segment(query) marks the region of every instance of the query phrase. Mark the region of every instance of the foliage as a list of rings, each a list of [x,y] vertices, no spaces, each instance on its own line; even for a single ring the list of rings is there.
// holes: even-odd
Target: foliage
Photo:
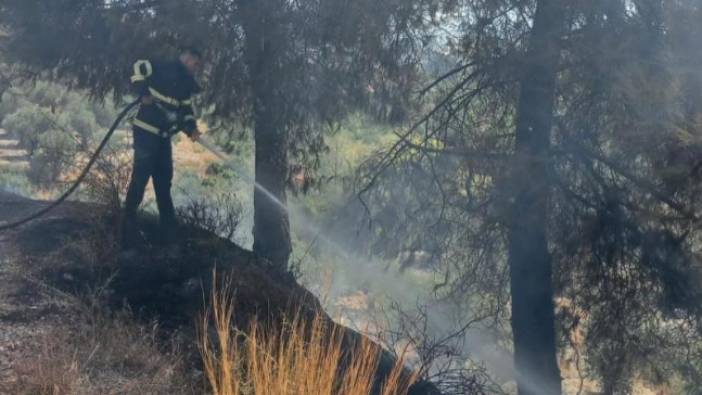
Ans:
[[[185,1],[143,3],[139,1],[97,2],[66,0],[51,2],[9,0],[2,4],[2,22],[12,33],[4,37],[8,61],[24,65],[32,70],[51,71],[52,76],[62,78],[99,96],[112,92],[119,96],[128,93],[128,73],[135,58],[174,57],[181,46],[194,43],[206,49],[209,66],[206,100],[216,113],[225,115],[240,114],[250,111],[253,85],[247,79],[252,77],[245,53],[246,25],[246,1],[212,0],[196,3]],[[284,34],[279,42],[281,75],[267,78],[285,78],[279,92],[286,95],[285,105],[299,107],[286,117],[293,122],[314,114],[325,120],[340,112],[344,114],[352,103],[363,103],[370,93],[374,96],[407,100],[412,61],[416,61],[413,50],[422,48],[423,26],[439,12],[440,1],[365,1],[352,4],[342,1],[291,3],[269,0],[260,4],[259,22],[277,21]],[[405,80],[393,77],[405,75]]]
[[[64,171],[71,167],[76,154],[74,143],[70,137],[56,130],[47,130],[38,136],[36,142],[36,147],[30,158],[30,168],[28,172],[29,179],[36,184],[41,184],[48,185],[59,180]]]
[[[352,350],[343,350],[344,332],[337,326],[330,328],[319,312],[310,319],[300,312],[289,322],[284,322],[281,329],[266,326],[254,320],[244,333],[232,327],[234,314],[231,290],[225,285],[221,291],[213,290],[211,309],[204,315],[199,327],[199,344],[204,363],[206,375],[214,395],[234,395],[245,394],[266,395],[276,393],[287,393],[296,395],[319,394],[361,395],[370,394],[375,384],[375,377],[382,349],[364,337]],[[416,379],[416,374],[405,374],[403,360],[399,359],[380,387],[379,395],[405,395]],[[210,338],[210,319],[214,327],[215,339]]]
[[[225,192],[217,195],[198,198],[193,198],[190,203],[183,207],[178,209],[178,216],[182,219],[185,224],[206,230],[212,233],[223,237],[228,240],[233,240],[239,225],[242,210],[241,205],[234,194]]]
[[[24,148],[32,155],[37,151],[39,135],[49,130],[51,124],[36,108],[26,107],[10,114],[4,118],[2,125],[8,130],[17,130],[16,135],[21,146]]]
[[[280,201],[286,202],[286,182],[289,177],[289,155],[302,161],[310,168],[316,167],[319,154],[325,151],[323,124],[343,118],[351,109],[375,107],[375,113],[398,121],[406,118],[405,111],[411,101],[410,90],[417,79],[417,63],[426,38],[424,27],[436,20],[442,2],[431,0],[390,0],[289,2],[282,0],[212,0],[197,2],[182,0],[165,2],[64,0],[53,2],[9,0],[3,3],[0,22],[8,29],[4,47],[10,60],[25,65],[29,70],[43,72],[90,90],[95,96],[104,97],[111,92],[120,98],[126,91],[129,62],[139,58],[175,57],[179,45],[196,43],[205,49],[209,66],[203,101],[216,119],[236,120],[254,130],[257,154],[255,158],[257,182]],[[262,192],[255,192],[254,217],[254,250],[284,270],[287,266],[291,248],[288,216]],[[121,56],[113,56],[117,49]]]
[[[47,186],[57,182],[76,165],[76,158],[88,153],[96,137],[111,125],[115,112],[109,103],[87,102],[81,92],[70,91],[64,86],[44,81],[22,84],[5,92],[0,110],[3,128],[18,139],[20,147],[26,149],[30,158],[29,178],[34,184]]]
[[[702,342],[700,327],[700,284],[698,212],[699,178],[699,74],[689,66],[697,56],[690,54],[690,43],[699,39],[700,30],[692,20],[701,10],[694,2],[627,1],[601,1],[570,4],[568,34],[564,35],[554,131],[548,160],[549,186],[555,193],[548,205],[548,238],[557,292],[583,314],[572,315],[561,309],[558,323],[564,350],[570,347],[565,339],[570,331],[584,328],[590,376],[602,380],[604,393],[627,392],[632,379],[642,371],[652,380],[680,375],[699,387],[699,366],[688,357]],[[503,1],[485,5],[464,4],[461,26],[451,51],[460,59],[459,66],[437,79],[429,115],[366,165],[361,173],[361,189],[382,251],[394,256],[404,250],[430,253],[435,269],[445,273],[445,289],[449,295],[491,295],[487,307],[506,324],[503,306],[508,299],[506,247],[508,220],[523,213],[510,211],[512,191],[507,180],[515,175],[510,170],[527,165],[514,157],[517,76],[521,76],[534,3]]]
[[[4,191],[22,196],[31,196],[33,191],[33,186],[22,171],[11,171],[3,170],[0,174],[0,187]]]
[[[3,43],[12,60],[100,96],[125,94],[131,60],[141,57],[172,57],[181,43],[200,43],[208,57],[206,93],[201,102],[216,131],[218,142],[231,153],[256,152],[255,173],[261,175],[260,160],[278,160],[275,175],[263,182],[277,185],[276,194],[284,199],[289,162],[313,171],[330,185],[301,197],[309,215],[324,218],[323,231],[407,268],[422,267],[441,279],[434,292],[447,300],[469,300],[466,315],[483,317],[506,338],[509,334],[508,223],[526,213],[513,210],[513,180],[532,181],[520,171],[527,164],[514,157],[517,103],[525,64],[537,1],[336,1],[287,2],[274,0],[140,1],[93,2],[76,0],[42,1],[9,0],[2,3]],[[627,392],[634,377],[679,377],[694,389],[701,387],[700,347],[702,336],[699,248],[700,136],[700,54],[692,49],[702,33],[698,23],[702,10],[694,1],[599,0],[569,3],[558,76],[555,125],[544,165],[548,172],[547,239],[558,297],[568,302],[557,310],[562,350],[568,349],[571,332],[585,331],[587,374],[602,381],[606,393]],[[5,99],[1,109],[7,126],[23,131],[23,145],[60,167],[66,159],[67,135],[79,139],[106,117],[95,112],[94,118],[75,110],[77,119],[63,119],[76,132],[61,135],[40,117],[56,102],[49,90],[30,101],[39,111],[20,111]],[[405,121],[421,111],[427,114],[394,138],[387,127],[359,127],[336,123],[360,109],[386,121]],[[418,72],[420,63],[433,81],[418,95],[424,102],[414,103],[411,87],[428,77]],[[380,150],[363,163],[353,186],[348,172],[376,147]],[[352,187],[363,197],[361,204],[345,200]],[[228,172],[213,166],[214,179],[229,179]],[[198,176],[181,179],[204,189]],[[251,163],[242,160],[238,164],[254,173]],[[343,224],[332,232],[331,223]]]
[[[197,393],[189,379],[183,359],[174,345],[168,350],[159,344],[157,329],[138,324],[129,312],[116,312],[96,311],[88,306],[80,305],[71,328],[63,327],[50,328],[36,338],[36,351],[16,362],[24,372],[18,381],[2,383],[0,387],[8,393],[27,395],[55,395],[60,394],[87,395],[99,393],[117,393],[133,395],[146,393],[167,395],[180,394],[184,395]]]

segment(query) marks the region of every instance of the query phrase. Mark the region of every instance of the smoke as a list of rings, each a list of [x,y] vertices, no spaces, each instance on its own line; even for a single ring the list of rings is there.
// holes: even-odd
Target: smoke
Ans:
[[[343,260],[344,264],[335,272],[330,296],[337,297],[347,292],[364,288],[380,293],[387,299],[398,302],[404,310],[420,304],[430,305],[427,311],[427,326],[432,337],[437,338],[448,336],[456,330],[460,317],[471,316],[470,311],[465,307],[437,301],[428,289],[423,289],[409,279],[407,274],[379,262],[370,255],[353,252],[329,230],[319,225],[304,212],[303,207],[296,203],[285,204],[264,187],[256,182],[254,178],[246,174],[215,145],[204,137],[199,140],[201,145],[214,154],[241,177],[251,183],[268,198],[288,213],[294,226],[306,234],[313,235],[315,240],[321,244],[328,253]],[[498,336],[487,328],[476,327],[468,330],[457,341],[465,360],[484,365],[499,382],[508,382],[520,377],[526,378],[521,381],[533,389],[533,393],[543,393],[539,389],[543,387],[536,378],[532,377],[526,372],[515,372],[512,353],[498,344]],[[346,244],[352,244],[349,239]]]
[[[428,333],[433,339],[440,339],[451,335],[461,326],[461,322],[472,319],[469,308],[456,304],[438,301],[429,290],[418,289],[417,283],[411,281],[407,274],[377,261],[365,254],[353,253],[340,242],[321,230],[302,210],[293,205],[289,211],[292,222],[308,231],[317,232],[319,242],[330,252],[343,260],[346,264],[334,274],[332,294],[337,296],[365,288],[381,294],[386,298],[399,303],[403,309],[414,309],[419,304],[427,306],[426,313]],[[465,363],[479,364],[485,367],[496,382],[505,384],[520,378],[523,385],[529,387],[532,393],[545,393],[539,379],[529,372],[519,372],[515,370],[513,352],[499,344],[500,337],[494,330],[481,326],[479,322],[458,338],[453,342],[460,350]]]

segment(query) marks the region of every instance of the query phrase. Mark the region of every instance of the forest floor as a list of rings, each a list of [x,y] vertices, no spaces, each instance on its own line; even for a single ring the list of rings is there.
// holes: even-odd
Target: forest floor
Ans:
[[[31,357],[40,354],[40,339],[48,334],[54,328],[64,326],[70,321],[73,314],[71,303],[67,303],[64,297],[27,274],[18,263],[14,241],[18,232],[2,232],[0,238],[0,393],[8,393],[19,380],[20,374]],[[0,221],[10,221],[40,208],[43,204],[0,192]]]
[[[173,270],[171,262],[151,256],[141,257],[127,265],[118,265],[114,258],[113,246],[100,245],[111,238],[89,213],[94,208],[81,203],[67,202],[48,215],[20,229],[0,233],[0,395],[30,393],[76,394],[110,393],[141,394],[146,385],[152,394],[202,393],[203,380],[197,368],[199,355],[194,339],[195,319],[205,300],[198,275],[211,276],[216,257],[199,267],[202,271]],[[23,197],[0,190],[0,223],[6,223],[23,217],[45,206],[46,202]],[[23,171],[29,168],[27,152],[19,147],[19,142],[0,128],[0,170],[5,171]],[[184,138],[176,146],[178,167],[196,168],[203,176],[208,164],[214,161],[204,150]],[[130,365],[141,366],[140,370],[162,378],[158,382],[124,368]],[[238,262],[251,262],[253,257],[229,244]],[[51,192],[35,193],[39,199],[50,199]],[[93,377],[98,373],[108,375],[109,379]],[[105,342],[109,337],[118,341]],[[191,388],[194,382],[199,390]]]
[[[319,314],[333,326],[316,297],[300,286],[292,276],[278,272],[248,251],[197,227],[182,226],[178,229],[183,252],[176,256],[165,254],[158,244],[158,228],[156,218],[145,216],[140,223],[144,238],[136,256],[120,260],[115,242],[118,226],[108,208],[77,202],[68,202],[46,216],[17,230],[0,233],[0,394],[95,394],[99,393],[140,394],[195,394],[206,393],[197,340],[197,324],[201,319],[208,295],[223,276],[227,276],[235,293],[235,324],[242,329],[254,318],[273,324],[293,314]],[[13,221],[42,207],[47,203],[0,192],[0,223]],[[361,335],[343,328],[345,348],[357,343]],[[392,359],[384,355],[378,375],[387,375],[392,365]],[[217,282],[212,281],[215,269],[219,273]]]
[[[199,353],[196,340],[196,323],[204,305],[214,267],[236,270],[235,284],[239,299],[247,303],[237,311],[243,326],[244,317],[251,318],[268,305],[283,309],[292,301],[311,297],[290,278],[275,277],[248,252],[228,242],[194,229],[189,229],[182,234],[189,252],[175,258],[163,256],[154,242],[158,233],[153,219],[145,218],[142,225],[147,238],[136,256],[127,261],[118,260],[114,240],[115,223],[107,222],[97,207],[81,203],[69,202],[42,218],[22,228],[0,234],[0,394],[85,394],[108,393],[133,394],[203,394],[204,382],[199,368]],[[13,221],[42,207],[47,203],[0,192],[0,223]],[[309,306],[316,307],[310,298]]]

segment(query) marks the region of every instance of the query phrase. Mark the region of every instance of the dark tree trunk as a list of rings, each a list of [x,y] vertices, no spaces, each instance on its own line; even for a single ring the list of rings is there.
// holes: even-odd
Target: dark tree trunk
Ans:
[[[251,91],[253,95],[253,101],[255,144],[255,176],[258,186],[254,193],[254,252],[259,256],[267,259],[282,271],[287,270],[291,250],[290,227],[287,209],[286,182],[288,174],[288,139],[285,116],[286,103],[281,95],[284,73],[280,69],[282,52],[286,38],[272,16],[275,6],[266,1],[242,0],[241,4],[242,18],[246,36],[245,56],[250,76]]]
[[[512,320],[518,387],[519,395],[550,395],[561,394],[561,381],[559,368],[557,364],[551,258],[548,250],[546,232],[547,214],[550,191],[548,176],[549,151],[556,83],[560,53],[560,39],[564,24],[564,14],[561,0],[539,0],[537,7],[523,74],[517,116],[515,161],[512,176],[514,197],[509,226],[509,263],[511,272]]]
[[[262,101],[256,108],[255,123],[255,170],[257,183],[269,192],[269,194],[257,187],[254,194],[254,244],[253,249],[256,254],[269,260],[277,267],[282,270],[287,270],[289,257],[291,252],[290,228],[288,214],[285,208],[286,202],[286,180],[288,172],[287,151],[287,136],[283,126],[275,121],[275,114],[270,114],[275,110],[268,105],[271,101]]]

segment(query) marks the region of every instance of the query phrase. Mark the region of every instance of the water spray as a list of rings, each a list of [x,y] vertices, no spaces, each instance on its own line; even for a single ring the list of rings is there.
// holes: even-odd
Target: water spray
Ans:
[[[201,136],[195,141],[219,159],[239,176],[243,179],[253,184],[255,189],[262,193],[275,204],[285,211],[289,213],[287,205],[285,204],[271,192],[255,180],[255,178],[241,171],[235,163],[219,148],[205,136]]]
[[[265,195],[273,203],[289,215],[291,215],[291,208],[266,188],[256,181],[254,177],[246,173],[239,168],[228,155],[223,152],[220,148],[205,136],[201,136],[196,141],[209,152],[213,154],[225,164],[229,168],[235,172],[241,178],[253,184],[255,189]],[[345,258],[351,257],[340,244],[322,234],[321,227],[316,225],[302,214],[298,213],[300,218],[298,223],[306,230],[317,235],[317,238],[327,244]]]
[[[483,351],[483,347],[493,342],[484,335],[477,333],[465,333],[465,341],[472,344],[469,348],[471,354],[491,367],[523,382],[536,393],[540,393],[539,389],[543,388],[539,381],[527,372],[519,372],[514,369],[513,363],[513,355],[495,344],[495,353],[488,354]],[[266,188],[256,181],[254,177],[241,170],[237,164],[213,142],[205,136],[200,136],[197,142],[208,151],[217,157],[222,163],[233,171],[244,180],[253,184],[255,189],[260,192],[289,215],[291,215],[291,208]],[[370,267],[368,263],[364,263],[355,258],[338,242],[332,239],[323,233],[321,228],[303,214],[296,210],[297,223],[311,233],[315,234],[317,239],[323,242],[346,261],[357,261],[353,273],[357,274],[365,272],[358,265]],[[393,295],[405,299],[410,298],[408,290],[412,286],[384,273],[380,272],[378,276],[364,276],[374,281],[382,282],[384,290],[392,290]],[[446,317],[437,317],[437,321],[444,322]],[[442,315],[442,312],[434,310],[435,314]]]

